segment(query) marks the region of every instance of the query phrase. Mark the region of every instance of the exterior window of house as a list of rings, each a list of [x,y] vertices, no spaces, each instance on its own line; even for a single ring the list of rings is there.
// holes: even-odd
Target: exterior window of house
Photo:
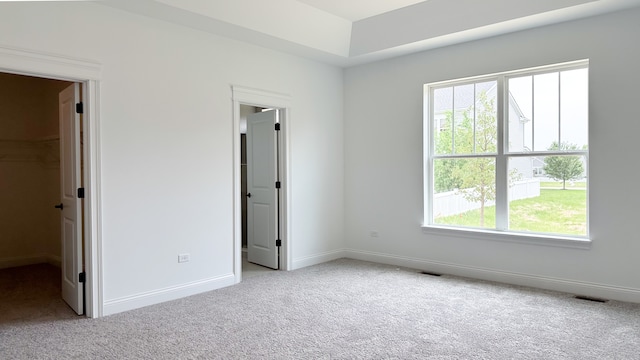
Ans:
[[[432,227],[475,229],[542,234],[564,237],[588,237],[588,61],[581,61],[470,78],[434,83],[425,85],[425,226]]]

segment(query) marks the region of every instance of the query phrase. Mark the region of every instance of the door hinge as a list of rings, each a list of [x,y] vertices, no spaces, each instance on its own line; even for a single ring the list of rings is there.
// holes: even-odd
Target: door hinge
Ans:
[[[81,283],[85,283],[86,279],[86,273],[84,272],[80,273],[79,274],[79,282]]]
[[[280,181],[276,181],[275,186],[276,189],[280,189],[281,187],[281,183]]]
[[[282,241],[281,239],[277,239],[276,242],[276,247],[281,247],[282,245]]]
[[[83,103],[81,102],[77,103],[76,104],[76,113],[81,114],[83,114]]]
[[[85,193],[84,188],[78,188],[77,191],[77,197],[80,198],[85,198]]]
[[[281,126],[280,123],[275,123],[275,131],[279,131],[281,130]]]

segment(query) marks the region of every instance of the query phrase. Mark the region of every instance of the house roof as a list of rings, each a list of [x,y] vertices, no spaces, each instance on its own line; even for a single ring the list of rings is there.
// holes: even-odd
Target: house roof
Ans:
[[[453,109],[457,110],[466,109],[476,101],[476,94],[485,91],[490,94],[493,90],[494,97],[495,95],[496,84],[496,81],[475,83],[475,94],[473,90],[473,84],[466,85],[446,88],[438,89],[434,92],[434,112],[438,113]],[[454,91],[455,93],[455,104],[454,101]]]
[[[455,91],[453,87],[437,89],[434,93],[434,113],[436,114],[451,110],[465,110],[478,101],[473,91],[460,91],[455,94],[455,103],[453,102],[454,98],[452,95]],[[475,93],[477,94],[485,90],[489,96],[496,96],[497,84],[494,80],[486,82],[475,83]],[[510,107],[522,121],[528,121],[513,95],[509,91],[509,103]],[[463,85],[466,87],[474,85],[470,84],[468,85]]]
[[[339,66],[349,66],[521,30],[640,6],[640,0],[393,0],[175,0],[103,0],[98,3],[143,15],[168,21],[215,34]]]

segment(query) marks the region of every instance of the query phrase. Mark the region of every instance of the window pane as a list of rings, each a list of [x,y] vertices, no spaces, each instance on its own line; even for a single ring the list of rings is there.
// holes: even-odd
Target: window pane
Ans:
[[[452,130],[453,98],[453,87],[434,90],[433,111],[433,126],[435,146],[435,152],[437,155],[448,154],[452,154],[453,150]]]
[[[533,79],[532,75],[523,77],[509,79],[508,83],[509,99],[508,126],[509,130],[508,135],[508,150],[511,152],[524,152],[533,150],[532,141],[532,120]]]
[[[575,145],[580,149],[586,149],[588,141],[588,69],[579,69],[561,72],[560,106],[561,116],[561,139],[562,143]]]
[[[588,236],[587,172],[588,128],[588,61],[575,62],[499,74],[491,78],[487,76],[454,80],[448,83],[425,85],[433,100],[428,127],[435,135],[430,138],[429,149],[436,149],[433,153],[425,153],[429,168],[428,189],[423,196],[430,207],[425,212],[430,218],[425,218],[425,223],[458,227],[529,232],[570,236]],[[504,132],[498,138],[498,121],[498,116],[504,120]],[[505,88],[504,100],[498,98],[498,87]],[[506,200],[496,204],[496,192],[498,198]],[[497,167],[503,172],[496,175]]]
[[[455,225],[486,228],[495,228],[495,158],[491,157],[484,158],[460,159],[434,159],[434,168],[433,223],[443,225]]]
[[[509,159],[509,171],[508,175],[509,183],[508,197],[509,201],[509,230],[568,235],[576,235],[585,236],[587,232],[586,219],[587,219],[586,184],[585,174],[586,160],[584,156],[566,156],[529,157],[514,157]]]
[[[491,82],[477,83],[475,87],[476,96],[475,97],[475,124],[474,128],[475,146],[474,153],[495,153],[497,150],[497,110],[496,106],[497,90],[497,81],[489,81]]]
[[[474,152],[473,145],[473,124],[475,93],[473,84],[458,86],[454,87],[454,132],[453,136],[454,140],[454,154],[470,154]]]
[[[533,151],[544,151],[550,149],[555,141],[557,144],[559,137],[559,73],[552,73],[534,76],[534,103],[533,107],[534,147]]]

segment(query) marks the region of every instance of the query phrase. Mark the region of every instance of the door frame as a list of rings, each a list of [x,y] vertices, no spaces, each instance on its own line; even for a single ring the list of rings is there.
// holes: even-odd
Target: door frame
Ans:
[[[293,240],[291,228],[291,173],[290,169],[291,153],[290,139],[291,129],[291,99],[289,95],[270,91],[235,85],[231,85],[233,122],[232,138],[233,149],[232,153],[233,161],[233,268],[236,284],[242,281],[242,260],[241,256],[242,236],[241,189],[241,164],[240,157],[241,153],[240,128],[240,106],[244,105],[268,108],[275,108],[280,110],[280,122],[282,127],[280,132],[281,138],[280,151],[279,155],[282,187],[279,212],[281,225],[280,236],[282,243],[280,250],[280,269],[287,271],[292,269],[291,257]]]
[[[83,153],[84,168],[83,172],[85,193],[84,204],[84,255],[86,279],[85,288],[85,316],[92,318],[101,317],[103,313],[103,287],[102,250],[100,158],[99,109],[99,87],[101,76],[101,64],[88,60],[71,58],[66,56],[0,45],[0,72],[74,82],[82,84],[82,98],[84,102]]]

